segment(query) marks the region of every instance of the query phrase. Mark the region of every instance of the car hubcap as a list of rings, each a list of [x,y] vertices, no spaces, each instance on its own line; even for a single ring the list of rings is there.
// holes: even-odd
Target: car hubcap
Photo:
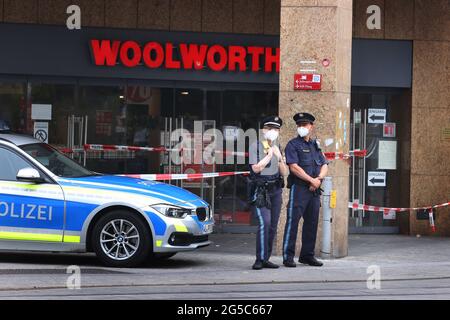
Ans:
[[[121,219],[117,219],[111,221],[104,226],[101,232],[100,242],[103,252],[110,258],[117,260],[126,260],[133,256],[136,252],[139,246],[140,238],[138,230],[132,223],[127,220]]]

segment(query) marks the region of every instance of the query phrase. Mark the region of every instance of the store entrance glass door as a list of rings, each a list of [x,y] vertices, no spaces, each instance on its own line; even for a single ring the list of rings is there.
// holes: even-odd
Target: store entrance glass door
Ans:
[[[409,206],[410,134],[411,112],[411,90],[374,88],[353,88],[352,93],[351,134],[351,145],[353,150],[358,149],[367,150],[367,156],[363,158],[353,157],[350,168],[350,201],[368,205],[392,208]],[[349,233],[403,233],[403,228],[407,228],[407,213],[401,213],[389,212],[388,214],[350,209]]]

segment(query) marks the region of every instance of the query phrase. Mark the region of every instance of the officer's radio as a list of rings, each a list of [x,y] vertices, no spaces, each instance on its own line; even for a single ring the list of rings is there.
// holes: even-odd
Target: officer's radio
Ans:
[[[263,149],[265,154],[267,154],[269,150],[271,147],[268,142],[269,141],[264,141],[266,140],[262,141]]]

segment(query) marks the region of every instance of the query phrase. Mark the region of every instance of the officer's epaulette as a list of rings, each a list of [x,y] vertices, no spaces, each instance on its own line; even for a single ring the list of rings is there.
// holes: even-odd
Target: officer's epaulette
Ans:
[[[317,143],[317,139],[315,139],[314,138],[313,143],[318,151],[322,151],[318,142]]]

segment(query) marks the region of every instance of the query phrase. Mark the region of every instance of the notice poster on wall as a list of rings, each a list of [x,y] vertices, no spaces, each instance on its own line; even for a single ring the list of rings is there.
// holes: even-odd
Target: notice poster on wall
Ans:
[[[378,160],[378,169],[391,170],[396,170],[397,168],[397,141],[392,141],[381,140],[379,141]]]
[[[386,220],[396,220],[396,212],[393,210],[389,210],[388,212],[384,213],[383,214],[383,219]]]
[[[50,104],[32,104],[31,107],[31,119],[34,120],[52,120],[52,105]]]

